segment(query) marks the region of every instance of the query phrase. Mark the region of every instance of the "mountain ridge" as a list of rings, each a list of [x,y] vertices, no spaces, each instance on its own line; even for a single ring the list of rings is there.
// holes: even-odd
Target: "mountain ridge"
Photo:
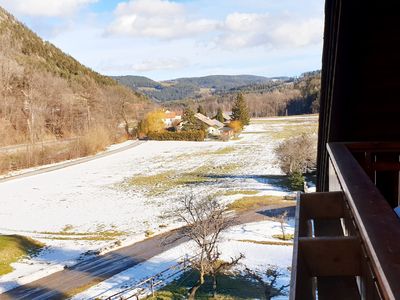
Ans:
[[[264,84],[275,81],[282,81],[291,80],[291,77],[268,77],[253,75],[210,75],[198,77],[185,77],[160,81],[156,81],[144,76],[128,75],[123,76],[113,76],[112,78],[118,82],[134,90],[142,92],[157,102],[164,102],[180,100],[187,98],[195,99],[208,94],[227,92],[232,89],[253,84]]]

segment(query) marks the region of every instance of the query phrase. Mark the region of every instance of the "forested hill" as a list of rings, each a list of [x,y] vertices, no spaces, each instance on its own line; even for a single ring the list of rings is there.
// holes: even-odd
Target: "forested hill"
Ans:
[[[321,75],[321,71],[312,71],[303,74],[297,78],[290,78],[282,77],[262,83],[256,83],[235,87],[228,90],[218,91],[197,98],[166,102],[164,105],[171,109],[180,109],[189,106],[196,110],[200,104],[209,116],[214,116],[219,108],[225,111],[230,111],[237,93],[242,93],[248,104],[251,117],[267,117],[271,116],[303,114],[317,113],[319,110],[319,104]]]
[[[76,136],[80,136],[96,128],[101,128],[114,135],[124,118],[134,119],[133,111],[141,109],[148,101],[146,97],[119,84],[111,78],[102,75],[84,66],[72,57],[66,54],[50,43],[43,40],[28,28],[18,21],[10,14],[0,7],[0,145],[32,142],[40,140]]]
[[[270,116],[318,113],[319,109],[319,101],[321,77],[321,72],[318,70],[304,73],[298,77],[280,77],[270,78],[258,76],[245,75],[233,76],[225,75],[175,79],[167,81],[157,82],[146,77],[134,76],[113,77],[119,82],[136,91],[141,91],[167,108],[179,110],[189,106],[196,110],[200,104],[210,116],[214,116],[219,108],[229,112],[237,93],[242,93],[249,104],[250,113],[252,117],[265,117]]]
[[[122,76],[112,77],[122,84],[134,90],[142,92],[152,98],[153,100],[161,102],[188,99],[199,99],[203,97],[218,93],[224,93],[239,87],[257,84],[265,84],[277,80],[287,80],[287,78],[269,78],[260,76],[244,75],[211,75],[211,76],[187,78],[180,78],[172,80],[157,82],[145,77],[137,76]]]

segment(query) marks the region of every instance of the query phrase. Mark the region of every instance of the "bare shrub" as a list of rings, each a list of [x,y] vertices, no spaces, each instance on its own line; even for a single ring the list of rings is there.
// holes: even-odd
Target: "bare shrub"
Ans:
[[[280,223],[280,227],[282,234],[282,239],[285,240],[286,240],[286,232],[285,225],[287,222],[288,211],[284,211],[283,213],[276,217],[276,220]]]
[[[282,171],[287,175],[291,175],[297,172],[302,174],[310,171],[315,168],[316,164],[316,136],[309,134],[303,134],[303,135],[293,138],[288,139],[282,142],[279,146],[274,149],[278,162]]]
[[[109,132],[104,128],[100,126],[97,126],[92,129],[88,131],[85,135],[81,137],[76,141],[72,147],[73,151],[72,152],[76,151],[77,155],[75,156],[83,156],[92,155],[104,150],[109,145],[113,142],[112,138]]]

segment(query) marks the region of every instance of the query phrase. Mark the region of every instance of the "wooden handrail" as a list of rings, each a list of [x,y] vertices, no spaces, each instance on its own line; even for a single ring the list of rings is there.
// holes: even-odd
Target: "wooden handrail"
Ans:
[[[349,148],[356,152],[366,146],[372,150],[385,151],[386,149],[391,151],[400,149],[398,145],[392,144],[387,149],[383,143],[369,144],[357,144],[329,143],[327,147],[330,159],[340,183],[360,234],[361,239],[370,261],[380,292],[384,299],[400,299],[400,287],[399,283],[400,275],[400,221],[386,200],[351,153]]]

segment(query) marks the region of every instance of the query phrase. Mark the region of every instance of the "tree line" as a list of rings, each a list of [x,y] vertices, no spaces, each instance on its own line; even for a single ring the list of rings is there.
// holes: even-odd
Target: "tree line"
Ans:
[[[194,109],[199,105],[203,107],[207,115],[213,116],[217,113],[218,109],[228,112],[232,111],[232,106],[237,94],[242,93],[248,105],[250,117],[265,117],[289,115],[319,113],[320,79],[321,81],[320,71],[316,71],[303,74],[298,78],[292,81],[285,81],[273,82],[266,84],[255,84],[233,89],[229,92],[223,93],[205,95],[197,99],[189,99],[164,103],[163,105],[173,110],[183,109],[187,107]]]

